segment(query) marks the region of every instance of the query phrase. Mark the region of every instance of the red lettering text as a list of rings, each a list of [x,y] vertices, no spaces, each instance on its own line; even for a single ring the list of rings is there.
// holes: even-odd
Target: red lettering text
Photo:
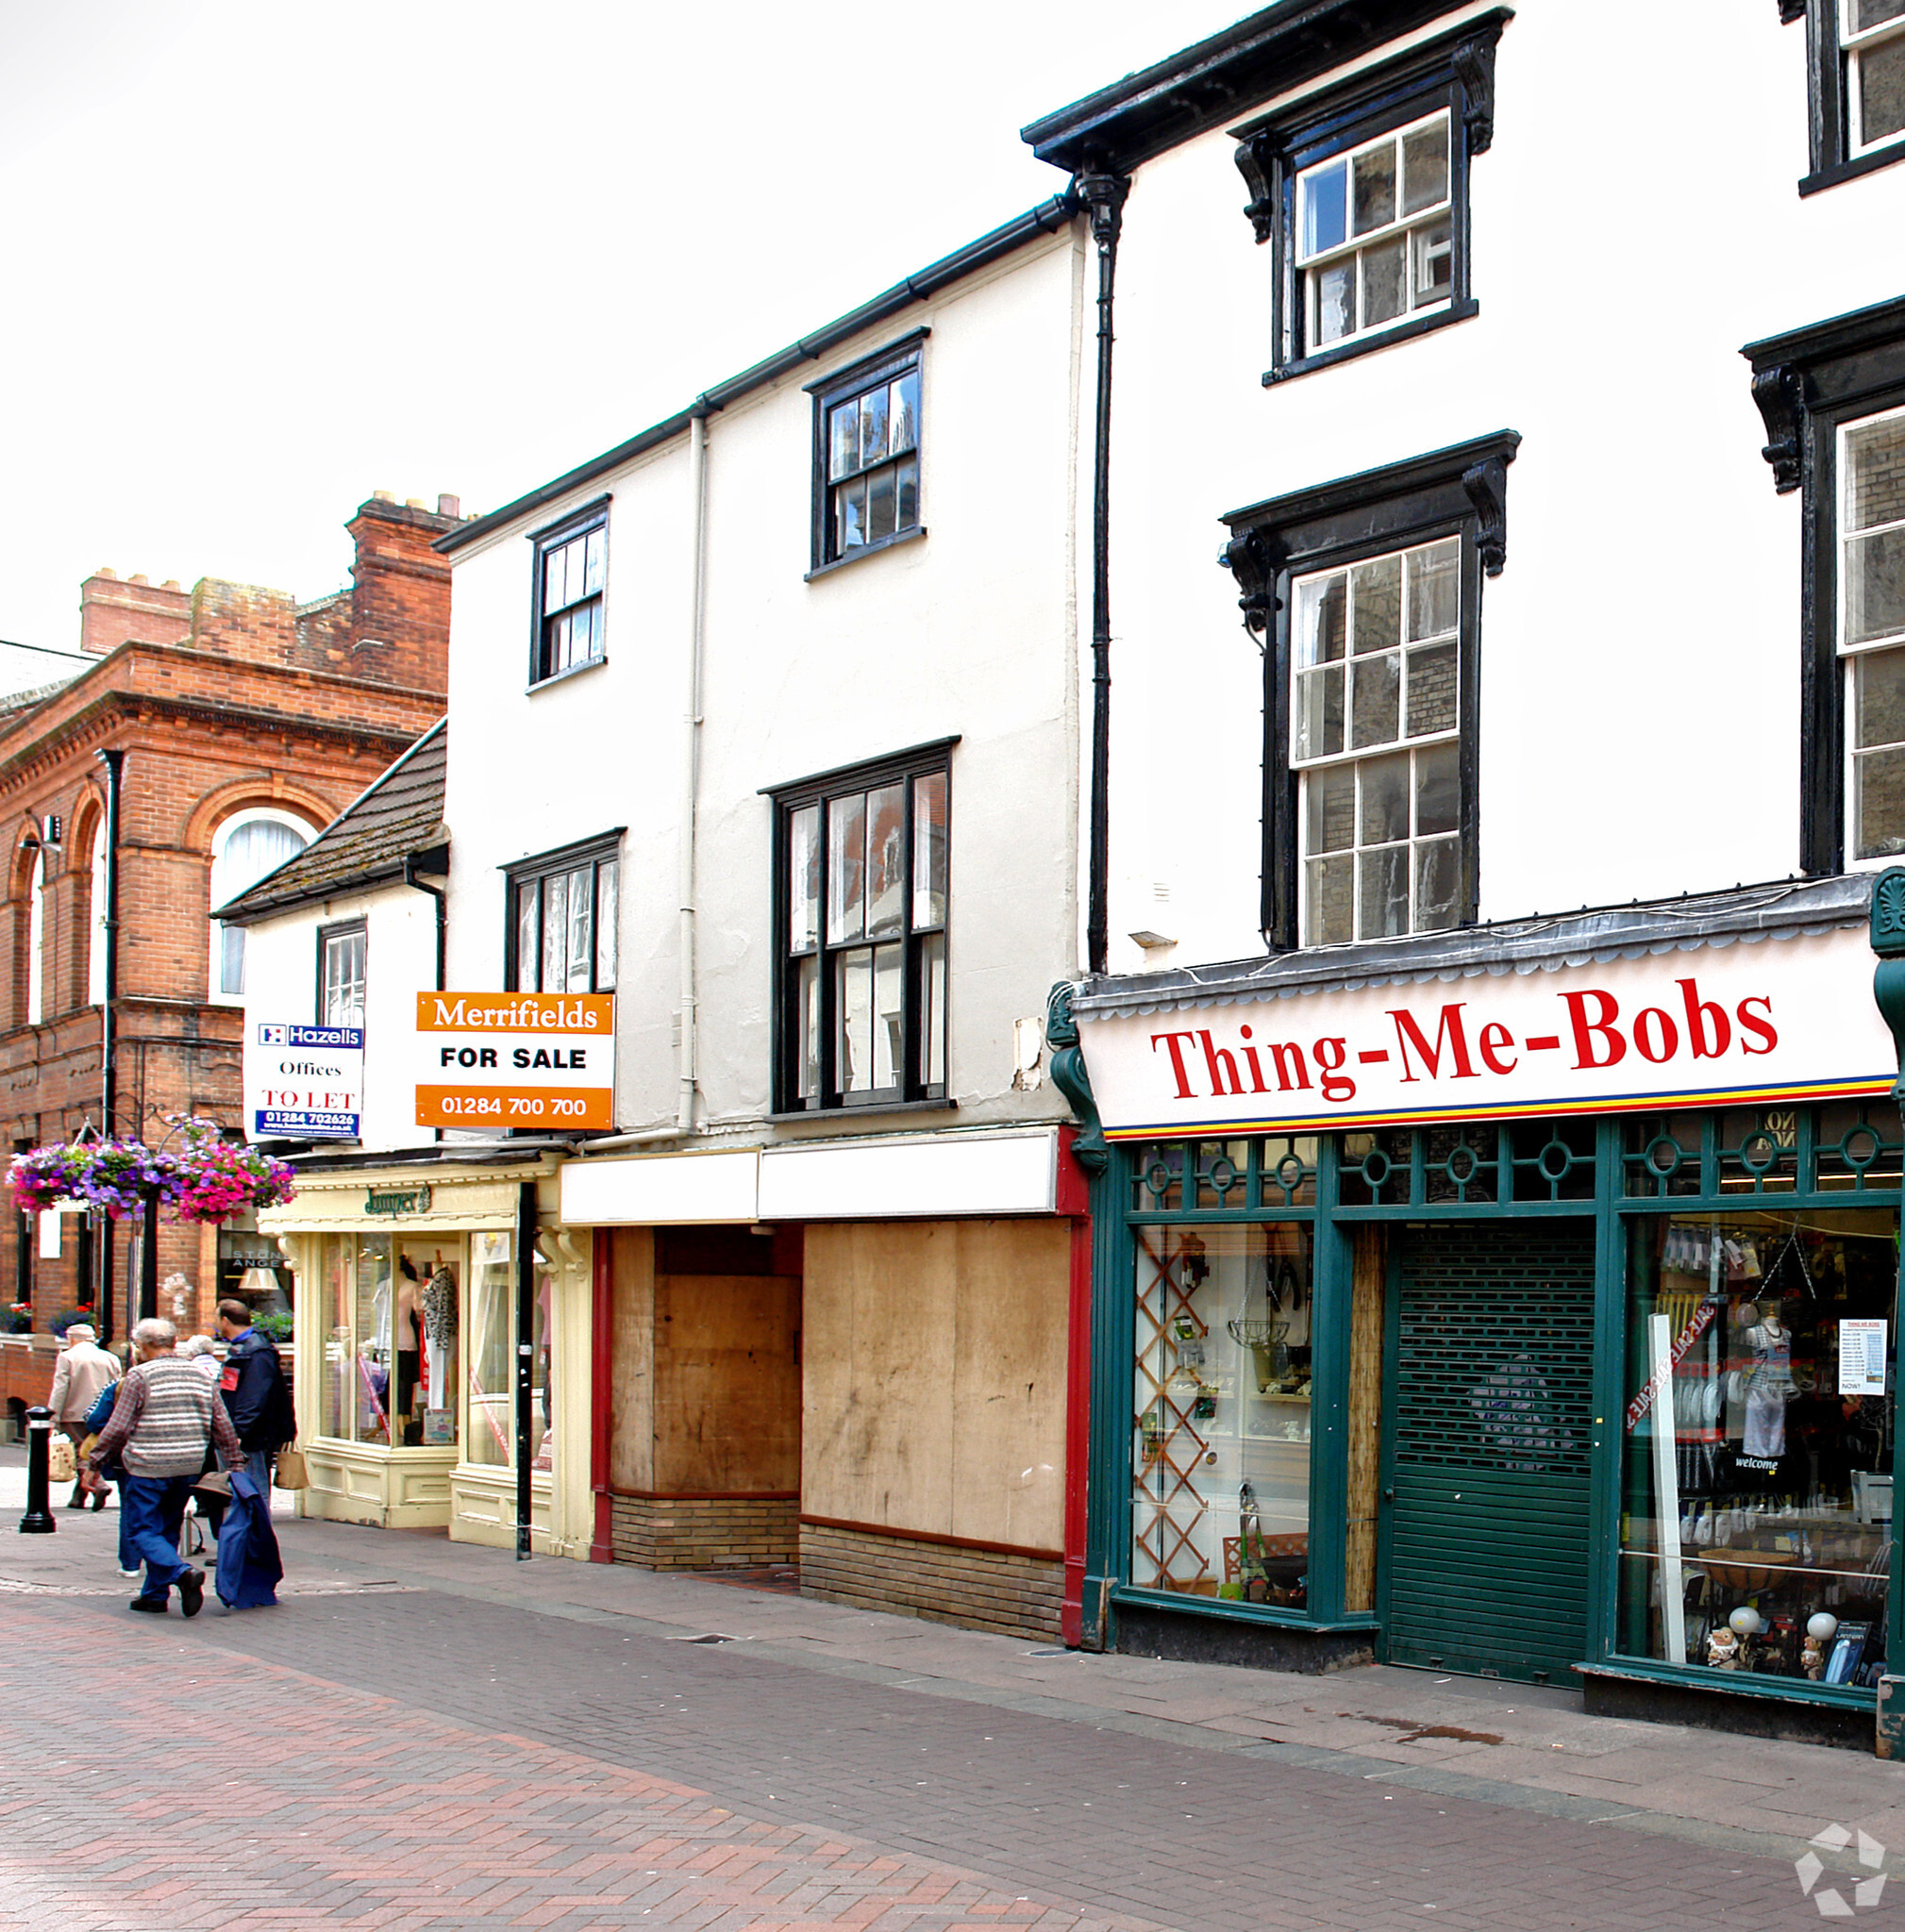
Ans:
[[[1513,1037],[1508,1028],[1497,1023],[1490,1023],[1482,1027],[1478,1037],[1477,1049],[1483,1062],[1493,1074],[1507,1074],[1519,1063],[1516,1057],[1502,1058],[1502,1049],[1513,1045]]]
[[[1196,1033],[1186,1031],[1152,1036],[1151,1042],[1154,1053],[1161,1041],[1169,1052],[1178,1091],[1176,1098],[1183,1099],[1193,1097],[1193,1091],[1179,1041],[1195,1041]]]
[[[1688,1041],[1694,1058],[1718,1058],[1726,1052],[1730,1041],[1731,1030],[1725,1010],[1715,1003],[1699,1001],[1696,980],[1690,977],[1676,982],[1683,993]]]
[[[1597,989],[1562,994],[1569,1010],[1577,1054],[1576,1071],[1604,1068],[1617,1064],[1626,1055],[1626,1041],[1613,1024],[1619,1013],[1618,1002],[1610,994]],[[1597,1002],[1598,1019],[1587,1018],[1588,1001]],[[1595,1043],[1597,1035],[1607,1049],[1604,1057],[1596,1053]]]
[[[1445,1049],[1452,1058],[1454,1078],[1479,1077],[1470,1058],[1462,1019],[1463,1002],[1445,1004],[1440,1010],[1435,1044],[1431,1046],[1412,1015],[1405,1009],[1391,1009],[1388,1015],[1395,1024],[1403,1065],[1403,1081],[1412,1083],[1419,1077],[1411,1065],[1409,1048],[1413,1045],[1430,1077],[1439,1077],[1443,1053]]]
[[[1751,996],[1741,1001],[1736,1008],[1736,1016],[1742,1032],[1741,1048],[1747,1056],[1770,1054],[1778,1046],[1778,1036],[1770,1019],[1770,999],[1765,996]],[[1756,1046],[1748,1042],[1744,1036],[1750,1032],[1763,1043]],[[1749,1013],[1748,1009],[1756,1006],[1764,1009],[1764,1018]]]

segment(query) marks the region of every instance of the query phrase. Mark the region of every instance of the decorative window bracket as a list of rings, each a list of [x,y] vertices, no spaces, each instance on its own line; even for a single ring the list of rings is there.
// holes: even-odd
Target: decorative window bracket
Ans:
[[[1763,417],[1768,440],[1761,454],[1773,469],[1776,492],[1789,493],[1800,488],[1802,464],[1801,425],[1804,413],[1803,378],[1796,372],[1780,364],[1756,371],[1751,379],[1751,395]]]
[[[1506,458],[1492,455],[1465,469],[1461,475],[1462,488],[1476,510],[1477,522],[1475,536],[1478,555],[1487,576],[1498,576],[1504,569],[1506,553]]]

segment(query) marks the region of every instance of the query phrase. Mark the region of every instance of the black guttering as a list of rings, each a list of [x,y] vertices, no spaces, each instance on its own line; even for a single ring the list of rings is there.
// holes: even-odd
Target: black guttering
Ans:
[[[1054,197],[908,277],[855,309],[703,393],[691,406],[498,509],[461,525],[436,541],[433,548],[447,556],[556,501],[642,455],[683,434],[696,416],[704,417],[844,344],[860,333],[895,316],[965,276],[1068,225],[1078,209],[1070,192]]]
[[[1282,0],[1223,32],[1024,127],[1021,137],[1041,159],[1076,173],[1093,168],[1123,172],[1359,55],[1459,8],[1463,0]]]

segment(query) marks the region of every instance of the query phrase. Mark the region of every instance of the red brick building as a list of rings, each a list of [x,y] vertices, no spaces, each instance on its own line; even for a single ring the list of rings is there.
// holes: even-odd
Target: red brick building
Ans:
[[[357,546],[350,586],[309,604],[276,591],[207,578],[190,591],[101,570],[82,587],[80,648],[99,659],[63,681],[0,700],[0,830],[7,868],[0,930],[0,1129],[8,1152],[95,1129],[157,1141],[167,1131],[161,1116],[181,1111],[239,1123],[243,933],[215,926],[209,912],[299,849],[444,711],[450,569],[430,545],[458,521],[455,498],[440,498],[436,511],[377,496],[360,506],[348,525]],[[29,1363],[6,1347],[5,1395],[39,1401],[50,1361],[47,1324],[64,1311],[93,1307],[103,1233],[78,1213],[29,1221],[0,1207],[0,1301],[28,1304],[40,1341]],[[185,1276],[161,1292],[159,1311],[205,1327],[214,1300],[270,1249],[257,1235],[164,1224],[158,1244],[159,1277]],[[123,752],[113,1118],[102,1118],[102,1058],[109,749]],[[123,1336],[139,1273],[135,1228],[112,1227],[111,1303],[93,1317]]]

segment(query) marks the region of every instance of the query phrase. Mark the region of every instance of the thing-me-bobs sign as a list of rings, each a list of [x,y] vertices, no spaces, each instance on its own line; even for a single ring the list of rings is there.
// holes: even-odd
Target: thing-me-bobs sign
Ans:
[[[1783,1103],[1887,1093],[1895,1076],[1894,1046],[1871,997],[1872,957],[1862,933],[1671,951],[1590,966],[1375,987],[1135,1015],[1081,1016],[1083,1050],[1107,1134],[1125,1139],[1212,1129],[1313,1130],[1465,1118],[1628,1110],[1779,1100]]]
[[[417,993],[416,1070],[416,1124],[436,1127],[612,1128],[614,1073],[614,1003],[612,994],[464,993],[445,991]]]

